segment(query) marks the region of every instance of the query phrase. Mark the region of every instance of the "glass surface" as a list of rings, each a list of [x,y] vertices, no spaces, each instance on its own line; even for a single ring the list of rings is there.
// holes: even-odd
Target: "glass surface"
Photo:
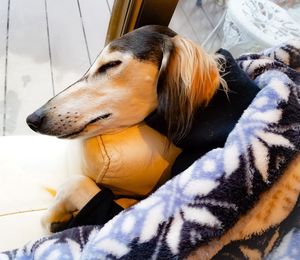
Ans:
[[[268,47],[284,42],[288,39],[300,37],[300,0],[275,0],[271,1],[265,0],[180,0],[170,23],[170,27],[177,32],[203,46],[207,51],[212,53],[221,47],[225,48],[231,51],[234,56],[238,56],[245,52],[255,52]]]
[[[208,52],[214,52],[221,47],[223,36],[222,28],[223,20],[226,9],[226,1],[216,0],[180,0],[175,11],[171,21],[169,25],[171,29],[175,31],[179,34],[187,38],[192,40],[198,44],[203,46]]]

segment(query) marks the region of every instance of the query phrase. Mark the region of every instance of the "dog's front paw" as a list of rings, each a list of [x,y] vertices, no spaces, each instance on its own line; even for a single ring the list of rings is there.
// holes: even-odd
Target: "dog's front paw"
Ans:
[[[96,183],[89,178],[85,176],[73,176],[71,180],[70,178],[59,190],[54,199],[53,203],[47,211],[45,215],[42,219],[42,226],[49,232],[57,232],[65,229],[72,218],[74,214],[78,213],[88,202],[92,198],[97,194],[100,190]]]
[[[57,207],[53,207],[49,209],[48,209],[45,215],[41,218],[41,223],[43,227],[46,231],[48,233],[55,233],[63,230],[67,228],[68,223],[72,220],[73,216],[72,212],[64,211],[61,208]]]
[[[55,223],[51,223],[50,226],[50,232],[52,233],[56,233],[64,230],[67,229],[69,222],[57,222]]]

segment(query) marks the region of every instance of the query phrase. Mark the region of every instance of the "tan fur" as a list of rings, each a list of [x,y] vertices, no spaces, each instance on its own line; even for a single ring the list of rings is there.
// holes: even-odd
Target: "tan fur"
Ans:
[[[295,205],[299,195],[300,187],[300,154],[290,165],[279,180],[275,183],[271,189],[263,194],[256,206],[243,217],[225,234],[219,239],[214,240],[204,246],[200,247],[189,256],[189,259],[210,259],[223,247],[232,241],[244,239],[251,236],[253,234],[260,234],[265,230],[282,222],[289,214]]]
[[[279,237],[279,233],[278,228],[270,240],[266,248],[265,247],[264,255],[268,255],[273,248],[273,247],[275,243]]]
[[[207,105],[221,84],[222,85],[226,86],[219,73],[217,60],[216,56],[210,55],[204,52],[203,49],[191,41],[180,36],[175,36],[172,40],[174,45],[165,74],[165,79],[163,83],[164,90],[162,100],[163,98],[163,105],[166,112],[165,117],[169,123],[168,127],[169,132],[173,134],[172,138],[176,140],[182,138],[190,128],[195,110],[201,105]]]
[[[250,248],[245,246],[240,246],[240,248],[246,259],[256,260],[260,260],[261,258],[261,254],[259,250]]]
[[[130,55],[115,51],[114,52],[105,51],[98,58],[85,77],[68,88],[49,101],[44,107],[47,120],[47,128],[54,132],[58,136],[72,133],[81,130],[76,136],[90,137],[102,134],[114,133],[141,122],[157,107],[157,96],[156,85],[158,74],[157,66],[150,62],[140,61]],[[116,60],[122,61],[122,64],[115,68],[109,69],[105,75],[99,75],[96,70],[107,60]],[[111,117],[104,120],[100,120],[86,125],[86,122],[90,121],[104,113],[112,113]],[[68,117],[68,123],[61,119]]]
[[[175,54],[171,56],[168,69],[172,76],[172,78],[175,82],[174,86],[178,87],[180,78],[181,77],[185,88],[183,89],[184,93],[189,99],[190,111],[200,104],[207,104],[210,100],[219,86],[220,82],[219,77],[219,73],[217,68],[217,64],[214,58],[206,53],[201,48],[191,41],[177,35],[173,40],[175,47]]]

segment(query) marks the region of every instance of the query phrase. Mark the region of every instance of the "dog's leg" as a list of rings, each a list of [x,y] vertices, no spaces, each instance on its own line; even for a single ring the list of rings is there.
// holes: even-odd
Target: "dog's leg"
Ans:
[[[42,224],[44,228],[48,231],[52,232],[56,232],[62,230],[65,225],[70,221],[72,217],[74,212],[79,211],[86,205],[88,201],[96,195],[100,190],[96,183],[88,177],[81,175],[77,175],[72,177],[72,179],[67,181],[58,191],[53,203],[49,208],[46,213],[46,214],[42,219]]]

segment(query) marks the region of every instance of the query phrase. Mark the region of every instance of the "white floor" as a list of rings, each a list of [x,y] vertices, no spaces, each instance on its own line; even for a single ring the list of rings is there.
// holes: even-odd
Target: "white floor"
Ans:
[[[13,135],[34,134],[25,124],[26,116],[53,96],[79,78],[88,68],[99,52],[103,48],[109,21],[112,1],[97,0],[0,0],[0,135]]]

